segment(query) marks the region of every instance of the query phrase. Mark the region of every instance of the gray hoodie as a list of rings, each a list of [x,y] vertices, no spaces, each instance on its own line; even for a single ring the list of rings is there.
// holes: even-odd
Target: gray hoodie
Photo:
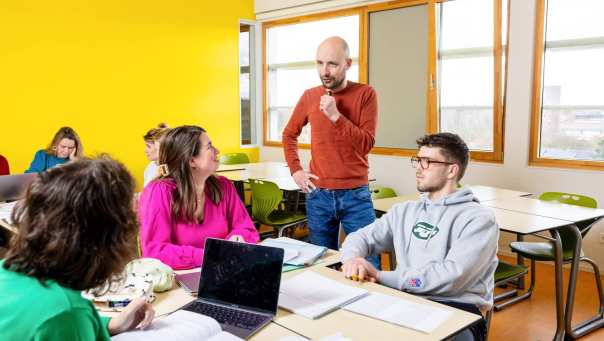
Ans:
[[[380,271],[377,278],[379,282],[390,287],[438,300],[475,304],[481,309],[489,309],[493,303],[494,273],[497,266],[497,250],[499,231],[494,215],[489,209],[480,205],[469,188],[463,188],[435,202],[430,201],[427,195],[422,195],[421,201],[410,201],[395,205],[383,216],[371,224],[349,235],[342,246],[342,261],[357,257],[378,254],[385,251],[395,251],[397,266],[394,271]]]

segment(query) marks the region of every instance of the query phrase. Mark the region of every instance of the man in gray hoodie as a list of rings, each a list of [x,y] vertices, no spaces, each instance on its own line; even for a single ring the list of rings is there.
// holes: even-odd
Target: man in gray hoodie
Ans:
[[[488,310],[493,305],[494,272],[497,266],[498,227],[492,211],[480,205],[469,188],[458,188],[458,184],[463,176],[468,163],[469,153],[467,146],[459,136],[449,133],[440,133],[425,136],[417,140],[419,150],[417,156],[411,159],[412,166],[417,169],[416,174],[417,189],[422,195],[420,201],[410,201],[395,205],[380,219],[348,236],[341,248],[344,275],[350,279],[375,281],[396,289],[415,294],[475,313]],[[394,251],[398,265],[394,271],[379,271],[363,258],[369,255],[377,255],[385,251]],[[463,338],[479,340],[486,338],[486,326],[483,321],[460,334]]]

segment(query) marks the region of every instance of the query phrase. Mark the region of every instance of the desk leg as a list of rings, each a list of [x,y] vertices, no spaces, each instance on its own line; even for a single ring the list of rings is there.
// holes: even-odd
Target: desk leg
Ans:
[[[576,339],[604,326],[604,318],[602,314],[602,302],[600,302],[600,308],[597,315],[580,323],[575,327],[572,326],[572,320],[575,292],[576,294],[576,284],[580,260],[581,254],[582,235],[576,225],[571,225],[570,227],[577,240],[576,246],[573,252],[573,258],[570,272],[565,314],[565,328],[567,336],[572,339]],[[594,275],[599,277],[599,271],[596,265]],[[600,291],[599,296],[601,298],[602,287],[596,288]]]
[[[560,236],[557,230],[553,230],[552,234],[555,239],[553,242],[555,257],[555,279],[556,301],[556,321],[557,323],[555,336],[554,337],[554,341],[560,341],[564,340],[565,329],[564,322],[564,308],[563,285],[563,274],[562,265],[563,261],[562,254],[562,244]]]
[[[521,276],[517,281],[517,289],[524,289],[525,287],[525,276]],[[524,257],[523,257],[519,254],[517,254],[517,264],[523,266],[524,266]],[[520,242],[524,241],[524,235],[518,234],[516,234],[516,240]],[[532,272],[535,269],[531,269]]]

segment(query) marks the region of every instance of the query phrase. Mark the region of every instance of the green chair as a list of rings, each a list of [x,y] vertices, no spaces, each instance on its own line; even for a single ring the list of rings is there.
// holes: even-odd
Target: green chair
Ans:
[[[514,302],[530,297],[534,284],[536,270],[535,265],[535,261],[555,261],[554,247],[550,242],[523,242],[522,241],[509,243],[512,251],[522,256],[531,260],[531,288],[523,295],[515,298]],[[553,201],[565,204],[594,208],[598,207],[595,199],[585,196],[576,194],[557,192],[544,192],[538,199],[545,201]],[[562,254],[563,262],[567,263],[572,261],[573,251],[577,244],[577,239],[570,227],[566,227],[559,230],[559,234],[562,242]],[[579,261],[584,261],[590,264],[593,268],[600,301],[599,316],[604,312],[604,295],[601,282],[599,269],[594,261],[584,256],[581,251]],[[584,237],[593,225],[594,221],[584,221],[575,224],[581,233],[581,237]]]
[[[283,193],[275,183],[267,181],[255,179],[249,179],[252,192],[252,214],[255,220],[263,224],[271,226],[277,231],[277,236],[281,237],[287,228],[294,227],[305,224],[307,220],[306,215],[279,209],[283,197]]]
[[[391,188],[387,187],[376,187],[370,189],[372,200],[385,198],[396,197],[397,195],[395,191]]]
[[[228,153],[224,154],[220,154],[220,164],[229,165],[237,164],[250,163],[250,161],[248,155],[244,153]]]

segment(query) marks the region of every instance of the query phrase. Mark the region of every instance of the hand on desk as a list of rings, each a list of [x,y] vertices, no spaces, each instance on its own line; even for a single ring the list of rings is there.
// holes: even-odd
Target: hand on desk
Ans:
[[[227,240],[231,241],[240,242],[245,242],[245,239],[240,235],[233,235]]]
[[[377,278],[378,270],[369,262],[365,258],[357,257],[349,260],[343,263],[342,269],[346,278],[357,281],[364,281],[377,282]]]
[[[144,329],[151,323],[155,315],[155,311],[151,305],[144,297],[139,297],[130,302],[123,311],[109,321],[108,327],[110,335],[114,335],[134,329]]]

